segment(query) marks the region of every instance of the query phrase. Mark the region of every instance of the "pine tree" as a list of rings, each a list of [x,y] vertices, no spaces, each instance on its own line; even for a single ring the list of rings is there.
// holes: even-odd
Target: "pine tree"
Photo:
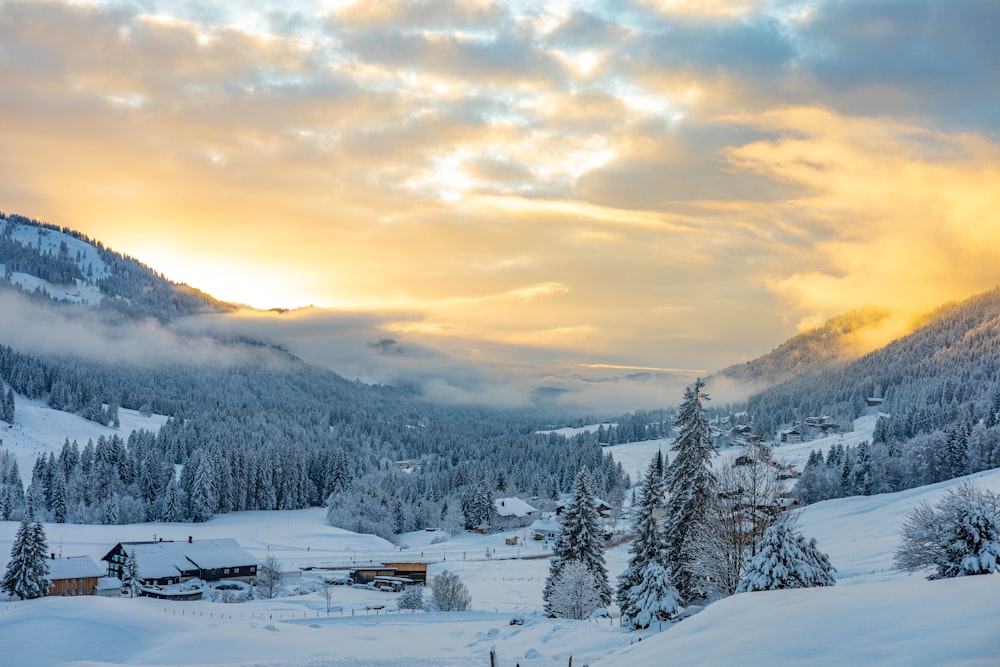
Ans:
[[[122,584],[129,592],[129,597],[137,597],[141,594],[142,586],[142,579],[138,561],[134,548],[127,556],[122,571]]]
[[[612,602],[612,593],[608,578],[601,542],[598,519],[598,514],[590,488],[590,474],[585,466],[578,475],[574,484],[572,499],[563,514],[561,533],[553,549],[554,555],[550,562],[550,570],[543,593],[546,612],[556,616],[556,610],[552,607],[551,600],[557,589],[558,581],[562,570],[569,562],[576,561],[581,562],[593,576],[596,589],[602,605],[606,606]]]
[[[174,522],[181,521],[183,517],[182,512],[182,504],[179,497],[179,490],[177,482],[172,479],[168,484],[165,491],[163,504],[160,517],[160,520],[166,522]]]
[[[715,452],[714,443],[702,401],[710,398],[700,392],[704,384],[699,377],[693,388],[686,389],[675,425],[680,432],[672,448],[677,454],[666,470],[666,484],[669,495],[664,519],[666,539],[666,562],[672,573],[683,605],[704,597],[706,591],[695,572],[690,542],[697,533],[696,529],[705,519],[714,495],[715,480],[710,468],[710,460]]]
[[[629,610],[628,618],[623,614],[623,623],[628,622],[633,629],[646,629],[653,623],[672,620],[680,611],[678,590],[671,583],[668,571],[655,560],[650,560],[641,571],[638,583],[628,590],[626,606]]]
[[[65,523],[67,518],[68,511],[66,482],[64,473],[59,467],[53,475],[50,487],[50,508],[52,512],[55,523]]]
[[[653,512],[663,505],[663,482],[660,472],[662,458],[658,455],[651,460],[644,477],[637,504],[633,505],[632,512],[633,530],[635,537],[629,548],[631,555],[628,565],[619,577],[616,595],[616,601],[621,610],[624,621],[629,623],[639,612],[631,606],[632,589],[642,584],[647,565],[654,562],[662,568],[665,564],[665,543],[664,536],[657,523]]]
[[[218,501],[214,486],[212,461],[206,454],[199,459],[196,469],[191,492],[191,518],[196,522],[207,521],[215,512]],[[263,509],[276,509],[273,505]]]
[[[736,589],[736,593],[771,590],[825,586],[833,586],[836,582],[831,573],[836,572],[825,553],[819,551],[814,538],[808,541],[795,530],[793,519],[773,524],[765,533],[756,556],[751,559],[746,573]]]
[[[22,599],[31,599],[47,595],[50,588],[47,539],[41,524],[30,511],[23,520],[16,534],[10,553],[10,560],[3,578],[2,587],[7,593]]]

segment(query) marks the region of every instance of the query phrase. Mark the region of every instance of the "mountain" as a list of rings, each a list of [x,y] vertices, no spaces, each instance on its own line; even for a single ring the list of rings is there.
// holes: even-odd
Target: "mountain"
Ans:
[[[0,419],[21,426],[17,404],[29,404],[72,413],[106,426],[118,426],[122,408],[168,418],[158,430],[66,439],[51,445],[30,471],[16,471],[0,459],[0,519],[19,515],[26,505],[21,483],[29,483],[47,520],[110,523],[171,519],[203,521],[214,514],[249,509],[292,509],[323,504],[333,492],[350,508],[351,528],[386,536],[461,519],[462,496],[467,488],[502,485],[506,493],[553,496],[567,489],[584,464],[596,474],[598,492],[610,499],[623,494],[628,479],[598,445],[535,432],[556,419],[552,415],[430,404],[409,388],[366,384],[348,380],[263,341],[223,335],[203,326],[185,326],[190,317],[231,312],[236,306],[219,302],[192,288],[170,282],[146,266],[80,234],[18,216],[2,216],[0,226]],[[410,459],[418,472],[403,475],[392,464]]]
[[[20,216],[0,214],[0,269],[6,282],[42,296],[66,303],[84,303],[105,307],[133,316],[152,316],[162,320],[207,312],[226,312],[236,309],[233,305],[222,303],[189,286],[172,282],[137,260],[112,251],[99,242],[77,232]]]
[[[759,433],[774,438],[782,427],[822,416],[837,424],[849,424],[864,413],[880,413],[871,441],[852,446],[835,445],[810,457],[795,491],[801,501],[808,502],[853,495],[869,495],[917,487],[1000,466],[1000,371],[996,362],[1000,353],[1000,287],[959,302],[946,304],[920,320],[913,332],[852,361],[831,362],[827,359],[803,368],[796,375],[750,396],[745,410]]]
[[[769,353],[750,361],[730,366],[718,372],[715,376],[735,380],[758,391],[801,374],[836,367],[856,358],[865,352],[871,338],[886,327],[890,322],[892,314],[887,308],[869,307],[840,315],[830,319],[820,326],[798,335],[783,343]]]

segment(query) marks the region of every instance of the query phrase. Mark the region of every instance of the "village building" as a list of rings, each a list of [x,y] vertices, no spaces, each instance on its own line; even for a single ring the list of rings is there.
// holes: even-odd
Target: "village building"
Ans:
[[[186,542],[164,541],[149,542],[119,543],[101,559],[108,563],[108,576],[121,578],[127,558],[134,553],[138,564],[138,570],[144,585],[167,585],[180,583],[195,578],[205,581],[216,581],[224,579],[235,579],[250,583],[257,575],[257,561],[239,546],[234,538],[195,540],[189,538]]]
[[[611,519],[612,517],[613,507],[609,504],[598,497],[594,497],[593,505],[602,519]],[[569,500],[568,497],[559,502],[556,507],[556,516],[561,515],[563,511],[569,504]]]
[[[93,595],[97,592],[99,580],[104,577],[105,571],[88,556],[57,557],[53,554],[48,562],[50,585],[47,595],[52,596],[70,596]],[[119,586],[115,585],[116,594]]]
[[[549,521],[535,520],[529,527],[529,531],[533,539],[541,541],[542,540],[550,541],[556,539],[561,531],[561,525],[556,521]]]
[[[393,562],[352,568],[349,572],[349,580],[351,584],[372,585],[376,587],[391,590],[399,590],[402,586],[418,584],[427,585],[427,563],[415,562]]]
[[[495,499],[494,504],[498,517],[494,523],[502,530],[506,530],[526,526],[539,515],[539,510],[517,497]]]

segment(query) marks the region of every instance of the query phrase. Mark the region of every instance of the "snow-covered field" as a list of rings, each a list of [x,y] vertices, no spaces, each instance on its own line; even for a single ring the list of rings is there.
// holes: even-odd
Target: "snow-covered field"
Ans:
[[[921,500],[935,501],[960,480],[894,494],[829,501],[805,508],[800,519],[804,534],[815,537],[838,571],[838,587],[745,594],[722,600],[672,627],[625,633],[611,620],[573,621],[543,617],[541,592],[548,569],[546,546],[531,539],[509,547],[505,538],[526,535],[524,530],[492,535],[463,534],[452,538],[437,530],[401,535],[400,546],[326,525],[322,509],[227,514],[199,524],[136,524],[121,526],[45,525],[50,549],[63,555],[88,555],[98,562],[119,541],[233,537],[255,558],[277,557],[285,572],[285,594],[276,599],[230,604],[209,601],[167,602],[144,598],[49,598],[26,602],[0,602],[0,665],[22,667],[136,665],[243,665],[265,667],[486,666],[493,648],[500,667],[550,667],[576,665],[995,665],[1000,664],[1000,575],[935,582],[891,570],[898,528],[908,510]],[[457,613],[397,612],[397,594],[338,585],[329,614],[317,583],[323,568],[392,560],[427,560],[431,577],[447,569],[458,574],[472,593],[472,611]],[[17,427],[0,431],[4,446],[17,452],[23,475],[29,473],[37,453],[56,451],[66,437],[81,441],[114,431],[26,400],[18,400]],[[775,459],[801,467],[812,448],[869,438],[874,420],[856,422],[854,433],[775,449]],[[669,441],[649,441],[610,448],[636,482],[659,447],[668,452]],[[121,410],[122,438],[133,428],[157,428],[164,419]],[[4,566],[18,523],[0,521],[0,566]],[[624,546],[605,553],[613,582],[629,558]],[[999,470],[971,476],[982,487],[1000,491]],[[524,618],[524,625],[510,625],[512,617]]]
[[[803,510],[802,526],[830,556],[841,578],[837,588],[744,594],[715,603],[697,615],[661,632],[624,633],[607,619],[586,622],[543,618],[540,593],[548,569],[545,558],[516,558],[516,548],[504,545],[504,535],[461,535],[431,546],[438,533],[414,533],[403,537],[404,551],[378,538],[351,533],[325,525],[322,510],[234,513],[199,524],[144,524],[124,526],[45,525],[51,546],[67,555],[88,554],[98,559],[119,540],[232,537],[258,558],[276,555],[285,567],[287,591],[310,589],[318,571],[299,568],[396,558],[429,559],[431,577],[446,569],[458,573],[473,595],[472,611],[461,613],[394,613],[397,594],[337,586],[331,615],[318,592],[239,604],[128,599],[63,598],[0,603],[0,644],[4,665],[295,665],[299,666],[486,665],[492,647],[503,666],[566,666],[570,655],[579,665],[661,665],[668,655],[670,665],[794,664],[827,665],[1000,665],[1000,636],[995,627],[1000,609],[1000,575],[931,583],[890,569],[899,521],[917,501],[938,499],[956,481],[896,494],[824,502]],[[628,553],[621,546],[606,553],[612,578],[624,568]],[[0,553],[8,553],[17,523],[0,522]],[[1000,491],[1000,470],[972,476],[983,487]],[[523,626],[508,624],[514,615],[526,618]],[[487,560],[487,546],[497,555]]]

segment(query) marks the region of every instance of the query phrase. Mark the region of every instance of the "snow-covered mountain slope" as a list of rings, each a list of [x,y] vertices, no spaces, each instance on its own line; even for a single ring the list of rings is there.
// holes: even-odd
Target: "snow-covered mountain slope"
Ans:
[[[102,425],[73,414],[49,408],[44,402],[32,400],[16,395],[15,422],[12,426],[0,420],[0,449],[5,449],[16,457],[20,473],[25,486],[30,482],[32,468],[38,456],[53,453],[57,456],[66,440],[77,442],[82,449],[90,439],[95,441],[102,436],[108,438],[116,434],[126,441],[132,431],[142,429],[156,433],[168,418],[161,415],[145,416],[136,411],[123,408],[119,410],[120,425],[117,429]]]

